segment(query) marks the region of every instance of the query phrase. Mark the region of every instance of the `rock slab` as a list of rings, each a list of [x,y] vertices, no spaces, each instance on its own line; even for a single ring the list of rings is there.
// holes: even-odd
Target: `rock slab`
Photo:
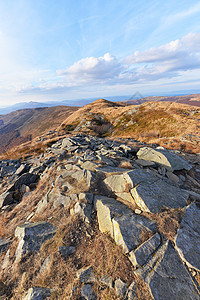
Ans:
[[[160,300],[176,299],[187,300],[189,299],[194,300],[200,300],[200,295],[188,271],[182,262],[178,255],[178,254],[169,241],[167,241],[156,253],[152,258],[150,262],[144,267],[135,271],[135,274],[143,279],[148,286],[153,299]]]
[[[37,223],[26,223],[21,225],[16,228],[15,232],[15,236],[19,238],[19,243],[16,252],[16,261],[20,260],[21,257],[28,252],[35,252],[39,251],[40,248],[43,243],[54,236],[56,232],[56,227],[51,224],[52,223],[44,222],[39,222]]]
[[[190,164],[175,154],[164,149],[153,149],[149,147],[142,147],[137,153],[138,159],[140,159],[157,163],[162,166],[166,168],[169,171],[179,170],[186,169],[184,170],[189,170],[193,167]]]
[[[190,267],[196,269],[199,273],[200,271],[200,210],[198,206],[194,203],[193,203],[186,208],[184,216],[180,225],[175,242],[175,245],[177,250],[183,261]]]

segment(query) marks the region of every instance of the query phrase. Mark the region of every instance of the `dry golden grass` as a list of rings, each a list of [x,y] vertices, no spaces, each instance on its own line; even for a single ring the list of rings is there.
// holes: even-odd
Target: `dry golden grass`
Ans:
[[[121,247],[116,246],[110,237],[99,232],[96,222],[94,220],[93,226],[87,226],[76,216],[69,216],[68,212],[64,210],[57,210],[57,214],[56,218],[60,220],[57,223],[58,229],[56,234],[53,239],[47,241],[41,248],[40,252],[35,254],[25,256],[19,265],[15,266],[10,274],[2,273],[0,279],[4,282],[7,287],[7,294],[10,298],[13,294],[15,299],[21,299],[21,295],[32,286],[41,286],[54,289],[51,299],[68,299],[73,287],[77,287],[72,299],[79,299],[80,294],[80,290],[82,286],[76,279],[76,274],[77,270],[83,267],[92,266],[95,274],[98,280],[94,286],[94,289],[98,296],[98,299],[117,299],[113,291],[106,289],[102,289],[102,285],[99,280],[104,275],[110,276],[114,279],[120,278],[129,284],[134,280],[133,267],[129,260],[122,252]],[[58,246],[67,246],[72,245],[76,247],[76,252],[66,259],[61,256],[58,251]],[[45,272],[41,273],[40,268],[43,262],[51,254],[51,261]],[[11,259],[14,259],[14,254],[17,245],[16,240],[12,247]],[[54,218],[50,221],[54,224]],[[56,215],[55,210],[53,215]]]
[[[0,238],[4,237],[6,235],[7,227],[6,229],[6,224],[8,220],[8,219],[7,215],[2,213],[0,216]]]
[[[179,209],[168,209],[166,208],[164,212],[153,214],[148,214],[148,217],[153,220],[156,221],[158,230],[161,233],[167,238],[172,241],[174,241],[174,238],[180,225],[180,223],[182,219],[184,213],[183,209],[177,208]]]
[[[135,278],[137,293],[137,299],[140,300],[153,300],[153,298],[150,293],[147,286],[143,280],[138,276],[135,277]]]
[[[182,149],[187,151],[196,153],[200,152],[200,145],[197,143],[180,142],[180,137],[184,134],[193,134],[199,136],[200,127],[198,119],[200,119],[200,108],[193,106],[178,103],[164,102],[148,102],[141,105],[116,106],[114,103],[103,100],[98,100],[81,108],[67,118],[62,124],[64,126],[74,124],[78,125],[83,118],[88,119],[88,113],[97,113],[101,114],[114,126],[109,134],[110,136],[115,137],[134,138],[142,142],[155,143],[170,149]],[[60,130],[62,126],[57,129]]]

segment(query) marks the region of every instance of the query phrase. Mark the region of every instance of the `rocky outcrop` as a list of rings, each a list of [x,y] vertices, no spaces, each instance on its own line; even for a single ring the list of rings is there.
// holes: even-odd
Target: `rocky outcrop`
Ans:
[[[195,161],[189,163],[173,153],[164,149],[141,148],[137,153],[137,149],[123,143],[84,135],[78,135],[73,137],[67,137],[55,143],[47,149],[47,153],[34,158],[30,158],[25,162],[16,161],[11,162],[5,161],[1,163],[6,178],[2,179],[2,192],[0,196],[0,213],[6,216],[7,211],[12,213],[12,222],[6,219],[7,224],[13,224],[18,211],[15,239],[11,237],[0,240],[1,271],[5,273],[20,265],[21,270],[29,257],[38,260],[30,281],[36,276],[46,278],[44,288],[34,287],[35,280],[28,287],[28,292],[24,299],[45,299],[51,296],[72,298],[81,297],[85,299],[97,299],[102,296],[102,291],[108,290],[109,296],[118,297],[125,300],[138,299],[138,280],[144,281],[150,297],[161,300],[166,299],[200,299],[198,280],[200,269],[199,261],[200,251],[199,245],[200,233],[199,221],[200,217],[199,201],[200,191],[197,183],[200,170],[197,156]],[[58,263],[60,268],[65,268],[61,280],[69,273],[67,267],[71,268],[70,281],[64,293],[58,292],[60,282],[54,290],[50,279]],[[93,248],[89,248],[92,243],[97,243],[99,249],[105,257],[109,257],[109,253],[116,249],[112,258],[116,265],[111,271],[104,261],[99,264],[98,259],[101,253],[93,252]],[[26,213],[22,223],[17,207],[25,203],[27,198],[32,208]],[[125,260],[123,266],[130,265],[128,272],[124,275],[116,256],[120,252]],[[42,180],[40,186],[43,194],[34,198],[34,189],[37,184],[38,180]],[[167,234],[162,226],[173,229],[172,234]],[[48,239],[52,239],[45,245],[47,252],[41,251],[41,247]],[[82,262],[83,251],[82,246],[87,256]],[[101,239],[106,239],[109,243],[103,243]],[[27,204],[21,207],[28,209]],[[59,225],[61,217],[63,223]],[[163,215],[163,224],[160,222]],[[41,252],[43,256],[39,261]],[[19,205],[20,200],[24,201]]]

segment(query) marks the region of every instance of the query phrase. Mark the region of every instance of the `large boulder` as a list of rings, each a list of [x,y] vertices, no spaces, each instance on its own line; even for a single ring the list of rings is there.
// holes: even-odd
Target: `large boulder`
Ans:
[[[105,197],[107,196],[96,195],[94,199],[94,201],[95,207],[97,211],[97,215],[99,226],[100,231],[108,233],[114,238],[114,232],[113,225],[112,221],[114,217],[120,216],[126,214],[131,214],[133,213],[131,209],[130,209],[125,205],[120,202],[115,200],[116,199]]]
[[[189,267],[193,268],[200,272],[200,210],[198,206],[194,203],[193,203],[187,207],[179,229],[175,241],[176,248],[178,252],[181,257]]]
[[[185,207],[189,196],[188,192],[184,191],[178,187],[171,184],[166,180],[162,179],[152,171],[139,169],[136,169],[122,174],[116,175],[112,175],[104,180],[105,183],[109,189],[119,197],[130,202],[135,202],[142,210],[142,211],[155,213],[160,211],[163,207],[174,208]],[[128,192],[130,192],[129,197],[127,196]]]
[[[155,232],[156,228],[155,222],[152,221],[143,216],[134,214],[132,210],[125,205],[118,201],[114,199],[103,196],[95,196],[95,204],[97,212],[97,215],[99,226],[100,231],[109,233],[111,237],[115,240],[116,244],[120,245],[126,253],[130,251],[138,246],[142,243],[142,235],[151,235]]]
[[[152,221],[141,215],[131,214],[133,215],[125,215],[117,217],[116,217],[112,220],[114,233],[114,239],[117,245],[120,245],[123,249],[125,253],[127,253],[139,246],[143,241],[143,238],[145,238],[145,236],[151,236],[156,230],[156,226],[155,222]]]
[[[142,147],[137,153],[138,159],[146,160],[147,161],[151,161],[157,163],[162,166],[163,166],[169,171],[179,170],[186,169],[184,170],[189,170],[193,167],[190,164],[175,154],[164,149],[154,149],[147,147]]]

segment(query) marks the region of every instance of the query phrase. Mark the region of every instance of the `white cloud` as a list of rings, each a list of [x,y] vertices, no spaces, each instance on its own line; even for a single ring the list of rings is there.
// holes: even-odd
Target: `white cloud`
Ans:
[[[178,39],[169,43],[166,44],[159,47],[154,47],[144,51],[140,52],[136,51],[133,55],[128,56],[125,60],[125,62],[129,64],[138,63],[144,63],[163,62],[177,60],[182,61],[182,64],[184,64],[184,60],[189,57],[194,56],[193,57],[200,54],[200,33],[191,33],[181,38],[183,39]],[[198,58],[196,57],[196,59],[200,59]]]
[[[57,71],[58,76],[59,75],[65,75],[68,81],[78,80],[77,81],[77,82],[82,81],[80,82],[89,81],[103,81],[107,80],[112,79],[118,76],[123,69],[123,67],[120,63],[115,57],[108,53],[107,52],[104,56],[96,58],[94,57],[88,57],[78,61],[68,68],[64,70],[61,70]]]
[[[51,92],[64,93],[72,89],[79,88],[103,86],[110,87],[124,85],[143,84],[162,79],[167,78],[167,80],[180,77],[184,79],[184,72],[200,69],[200,33],[189,33],[188,35],[159,47],[154,47],[141,52],[136,51],[131,55],[120,61],[115,57],[109,53],[99,57],[89,57],[79,60],[69,67],[63,70],[58,70],[55,75],[48,79],[39,82],[31,86],[24,87],[21,92],[26,93],[31,91],[35,93],[45,92]]]

